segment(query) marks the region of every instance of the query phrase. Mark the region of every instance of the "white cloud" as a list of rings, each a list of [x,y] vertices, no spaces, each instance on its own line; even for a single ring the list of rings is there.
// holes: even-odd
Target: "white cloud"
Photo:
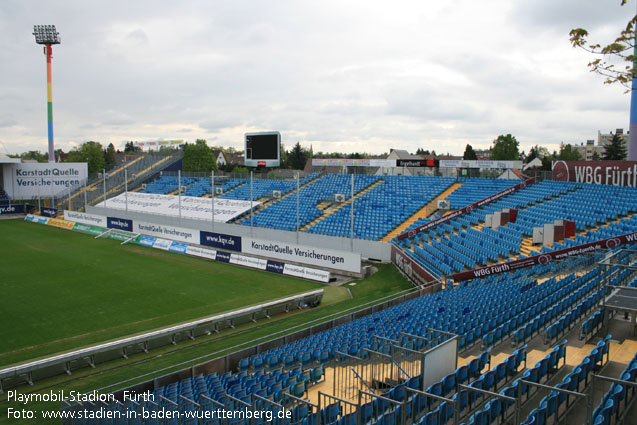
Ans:
[[[624,7],[596,0],[476,1],[460,0],[432,3],[419,1],[299,2],[290,0],[214,2],[202,1],[113,1],[96,5],[77,0],[24,2],[12,0],[0,2],[0,24],[5,35],[0,41],[0,122],[4,146],[13,153],[33,149],[46,151],[46,87],[44,58],[30,33],[33,24],[56,23],[63,44],[54,47],[53,72],[54,121],[56,146],[67,149],[87,139],[123,146],[124,140],[205,139],[241,149],[244,131],[279,129],[287,146],[299,142],[316,150],[386,152],[392,147],[414,151],[419,147],[460,154],[467,143],[486,148],[498,134],[513,133],[526,150],[533,145],[558,146],[561,141],[581,142],[596,136],[597,131],[629,126],[628,99],[622,88],[605,86],[602,79],[587,72],[586,65],[591,57],[569,46],[568,31],[581,25],[602,41],[609,41],[634,13],[634,0]]]

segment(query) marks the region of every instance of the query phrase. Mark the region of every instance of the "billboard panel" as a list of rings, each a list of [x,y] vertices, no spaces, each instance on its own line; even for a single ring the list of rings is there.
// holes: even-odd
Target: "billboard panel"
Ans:
[[[611,249],[624,244],[637,242],[637,232],[626,234],[579,245],[521,259],[479,268],[454,274],[450,277],[457,282],[476,278],[480,278],[496,274],[512,271],[540,264],[545,264],[557,260],[589,253],[600,250]]]
[[[284,242],[249,238],[243,238],[243,243],[242,252],[249,254],[267,257],[285,261],[312,265],[325,268],[343,270],[356,273],[360,273],[361,269],[361,258],[360,253],[333,250],[329,249],[299,245]]]
[[[45,197],[58,196],[68,190],[70,187],[83,185],[88,175],[87,163],[16,163],[14,164],[4,164],[3,168],[4,182],[4,189],[12,199],[36,199],[39,197]]]
[[[553,161],[552,168],[553,180],[597,184],[637,187],[637,161]]]

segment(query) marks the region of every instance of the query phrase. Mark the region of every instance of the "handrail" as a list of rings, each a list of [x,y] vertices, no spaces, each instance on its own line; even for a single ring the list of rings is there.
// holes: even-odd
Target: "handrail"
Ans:
[[[359,379],[375,396],[377,396],[373,389],[368,385],[362,377],[358,374],[354,368],[350,368],[353,373],[354,373],[355,377]],[[379,395],[378,397],[380,397]]]

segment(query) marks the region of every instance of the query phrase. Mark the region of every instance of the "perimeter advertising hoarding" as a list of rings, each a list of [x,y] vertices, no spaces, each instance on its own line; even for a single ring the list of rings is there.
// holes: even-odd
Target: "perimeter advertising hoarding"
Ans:
[[[116,217],[107,217],[107,228],[121,230],[129,232],[133,232],[133,221],[128,219],[124,219]]]
[[[78,187],[83,185],[88,175],[87,163],[15,163],[15,164],[3,164],[4,188],[12,199],[34,199],[55,196],[65,192],[71,187]]]
[[[553,180],[560,181],[568,181],[573,182],[622,186],[637,187],[637,161],[554,161],[552,165],[552,174]]]
[[[440,218],[429,222],[401,234],[397,238],[399,241],[414,236],[418,233],[428,230],[442,223],[452,219],[458,216],[471,211],[497,199],[527,186],[536,182],[535,178],[531,178],[504,190],[472,204],[464,207]]]
[[[242,252],[250,254],[292,262],[312,265],[324,268],[343,270],[356,273],[360,273],[361,269],[361,260],[360,253],[333,250],[329,249],[292,244],[282,242],[249,238],[244,237],[243,240]]]
[[[360,253],[333,250],[279,242],[249,238],[244,237],[161,224],[124,219],[71,211],[64,211],[65,219],[69,221],[129,231],[147,236],[139,240],[142,245],[152,246],[158,239],[162,249],[169,249],[170,245],[161,241],[170,240],[192,244],[196,244],[279,260],[310,265],[330,269],[343,270],[357,273],[361,272],[361,258]],[[204,252],[214,253],[215,251],[199,248]],[[175,247],[181,249],[181,246],[175,245]]]
[[[496,274],[507,272],[540,264],[545,264],[552,261],[566,258],[600,250],[611,249],[624,244],[637,242],[637,232],[633,232],[615,237],[605,239],[538,255],[522,259],[480,268],[464,272],[454,274],[450,277],[457,282],[476,278],[480,278]]]
[[[107,227],[107,221],[105,216],[87,213],[65,210],[64,213],[64,219],[68,221],[103,227]]]
[[[57,217],[58,212],[58,208],[44,207],[41,210],[41,215],[48,217],[53,217],[51,218]]]
[[[151,222],[143,222],[135,220],[133,223],[133,232],[156,237],[161,237],[177,241],[189,243],[199,244],[200,235],[198,230],[179,227],[170,225],[150,223]]]
[[[210,246],[216,248],[228,250],[233,251],[242,252],[242,239],[240,236],[236,236],[218,233],[204,231],[200,231],[200,245]]]
[[[14,205],[8,205],[0,206],[0,215],[7,214],[18,214],[27,213],[35,208],[34,206],[27,204],[18,204]]]

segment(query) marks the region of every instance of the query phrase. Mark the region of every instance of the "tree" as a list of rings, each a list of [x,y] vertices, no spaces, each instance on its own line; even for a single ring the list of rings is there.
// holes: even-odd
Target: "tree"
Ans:
[[[574,48],[580,48],[598,57],[587,64],[590,71],[598,74],[606,78],[604,84],[611,84],[618,83],[626,87],[629,92],[631,88],[631,82],[635,73],[634,63],[635,59],[634,51],[635,47],[635,32],[637,19],[636,15],[629,20],[625,28],[614,41],[604,46],[592,43],[588,43],[587,38],[589,34],[587,30],[580,28],[572,29],[569,34],[571,43]],[[615,68],[615,65],[611,62],[612,58],[624,63],[623,68]],[[621,0],[621,6],[625,5],[627,0]]]
[[[90,176],[94,175],[106,168],[104,151],[102,145],[98,142],[92,141],[88,141],[70,151],[65,162],[88,162],[88,172]]]
[[[530,148],[528,155],[527,154],[525,162],[528,163],[539,157],[538,148],[537,144],[536,146]]]
[[[35,160],[39,162],[48,162],[48,153],[43,153],[39,151],[31,150],[32,151],[25,152],[21,154],[20,153],[20,158],[24,160]]]
[[[128,141],[130,142],[126,142],[124,152],[127,154],[132,154],[137,152],[141,152],[141,147],[137,146],[133,141]]]
[[[526,158],[525,157],[525,162],[528,163],[532,161],[533,159],[538,158],[542,159],[545,157],[550,155],[550,154],[547,148],[536,145],[534,147],[530,148],[529,152]]]
[[[508,134],[506,135],[499,135],[493,143],[493,148],[491,156],[491,159],[496,160],[519,160],[519,143],[513,135]]]
[[[104,152],[105,166],[106,168],[110,168],[114,166],[115,164],[115,148],[113,144],[114,143],[110,143],[107,148]]]
[[[418,148],[416,152],[416,155],[428,155],[430,154],[428,150],[424,150],[423,148]]]
[[[182,168],[184,172],[202,172],[209,173],[214,170],[217,171],[217,167],[216,160],[212,151],[207,145],[206,139],[197,139],[194,144],[185,144],[184,146],[183,167]]]
[[[572,144],[563,144],[563,142],[560,146],[560,151],[557,159],[562,160],[569,161],[577,161],[582,159],[581,155],[579,151],[573,148]]]
[[[596,150],[594,152],[593,151],[592,160],[597,161],[601,159],[600,156]]]
[[[294,146],[291,151],[288,152],[288,161],[290,168],[295,169],[301,170],[305,167],[307,160],[308,152],[301,147],[298,141]]]
[[[463,159],[466,160],[477,160],[477,156],[471,145],[467,144],[463,155]]]
[[[288,155],[288,154],[283,143],[281,143],[280,146],[280,153],[279,151],[280,159],[280,164],[279,168],[289,168]]]
[[[612,137],[609,143],[605,145],[604,154],[602,159],[607,160],[626,160],[626,149],[622,139],[616,132]]]

